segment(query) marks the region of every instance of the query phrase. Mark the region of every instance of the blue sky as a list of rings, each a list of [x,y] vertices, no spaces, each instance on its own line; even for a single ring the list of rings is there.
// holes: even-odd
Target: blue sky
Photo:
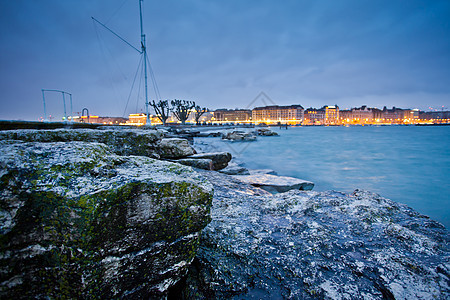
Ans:
[[[146,34],[149,57],[162,98],[192,100],[211,109],[245,107],[263,90],[276,104],[300,104],[307,108],[338,104],[342,109],[363,105],[367,105],[381,108],[385,105],[408,108],[450,107],[450,1],[428,0],[352,1],[258,0],[172,0],[162,1],[144,0],[144,29]],[[42,89],[60,89],[73,94],[73,108],[76,113],[87,107],[91,114],[118,116],[144,111],[143,91],[138,91],[140,74],[137,70],[140,58],[139,54],[92,21],[91,16],[101,21],[138,48],[140,41],[138,0],[113,0],[103,1],[81,0],[18,0],[12,1],[0,0],[0,119],[18,119],[35,120],[43,116]],[[62,98],[58,94],[48,93],[49,114],[62,115]],[[150,80],[149,99],[156,99]],[[131,91],[135,74],[138,78]]]

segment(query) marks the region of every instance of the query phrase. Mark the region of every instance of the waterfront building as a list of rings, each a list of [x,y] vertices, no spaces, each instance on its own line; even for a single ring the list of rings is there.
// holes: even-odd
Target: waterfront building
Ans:
[[[262,123],[269,124],[283,124],[298,125],[303,123],[304,117],[304,108],[300,105],[296,105],[284,106],[272,105],[274,106],[257,107],[252,110],[252,121],[256,124]]]
[[[146,114],[141,113],[139,114],[130,114],[129,117],[128,122],[127,120],[126,125],[142,126],[146,124],[147,118],[146,119]]]
[[[308,108],[304,113],[305,125],[324,125],[325,121],[325,111],[323,108],[319,109],[313,108]]]
[[[352,110],[347,109],[345,110],[340,110],[339,113],[339,120],[340,124],[351,124],[353,119],[352,118]]]
[[[73,119],[74,122],[87,123],[95,124],[116,125],[122,124],[128,121],[128,119],[121,117],[103,117],[95,115],[91,115],[89,116],[74,116]]]
[[[248,123],[252,121],[252,111],[248,109],[236,109],[232,110],[226,109],[219,109],[214,111],[212,116],[211,118],[211,122],[216,123]]]
[[[373,122],[373,114],[372,109],[364,105],[358,108],[352,108],[352,119],[354,123],[361,124],[368,124]]]
[[[339,107],[336,105],[332,106],[325,106],[321,109],[324,109],[325,113],[325,117],[324,121],[326,125],[335,125],[339,123]]]
[[[402,123],[404,118],[404,110],[399,108],[394,107],[391,109],[387,109],[385,105],[382,111],[382,113],[383,119],[385,123]]]
[[[419,114],[419,119],[424,121],[428,121],[434,123],[449,123],[450,121],[450,111],[436,111],[426,112],[420,111]]]

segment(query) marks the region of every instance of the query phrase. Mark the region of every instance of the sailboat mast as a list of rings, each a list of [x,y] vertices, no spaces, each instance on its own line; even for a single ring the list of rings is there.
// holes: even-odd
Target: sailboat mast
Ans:
[[[140,21],[141,41],[141,45],[142,53],[144,57],[144,69],[145,89],[145,96],[146,116],[146,125],[151,125],[151,121],[149,117],[149,111],[148,107],[149,105],[148,98],[148,94],[147,73],[147,59],[146,44],[146,40],[145,35],[143,32],[143,23],[142,8],[142,4],[143,0],[139,0],[140,17]]]

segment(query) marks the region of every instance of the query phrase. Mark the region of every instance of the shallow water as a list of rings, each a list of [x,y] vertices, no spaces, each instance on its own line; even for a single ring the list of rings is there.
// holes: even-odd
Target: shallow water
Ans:
[[[292,176],[315,182],[315,191],[328,190],[332,189],[350,193],[356,188],[370,190],[398,202],[404,203],[450,228],[450,126],[423,127],[413,126],[356,126],[354,127],[298,127],[286,129],[273,128],[281,135],[277,137],[259,137],[257,142],[231,142],[223,141],[218,138],[202,138],[195,141],[212,143],[216,147],[229,151],[239,160],[243,161],[246,167],[253,169],[266,168],[273,169],[280,175]]]

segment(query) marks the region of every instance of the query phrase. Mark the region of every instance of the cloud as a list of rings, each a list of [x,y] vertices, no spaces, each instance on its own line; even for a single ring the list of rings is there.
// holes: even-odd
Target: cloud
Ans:
[[[165,1],[144,1],[144,21],[149,56],[163,98],[182,98],[196,100],[203,105],[213,108],[228,106],[237,107],[254,98],[262,90],[285,104],[289,101],[323,104],[358,105],[351,99],[365,99],[368,106],[385,101],[385,105],[402,106],[406,97],[394,97],[390,95],[411,95],[412,106],[425,104],[424,100],[448,102],[448,98],[432,95],[448,95],[450,91],[450,3],[446,1],[289,1],[269,1],[169,0]],[[91,15],[102,21],[139,48],[139,28],[138,7],[136,1],[113,0],[104,2],[82,0],[73,2],[51,0],[31,1],[18,0],[0,2],[0,88],[0,118],[22,118],[37,119],[41,114],[40,88],[66,89],[74,94],[77,111],[88,106],[96,114],[122,115],[139,61],[139,54],[104,30],[93,25]],[[130,102],[135,103],[129,109],[143,109],[142,93],[135,92]]]

